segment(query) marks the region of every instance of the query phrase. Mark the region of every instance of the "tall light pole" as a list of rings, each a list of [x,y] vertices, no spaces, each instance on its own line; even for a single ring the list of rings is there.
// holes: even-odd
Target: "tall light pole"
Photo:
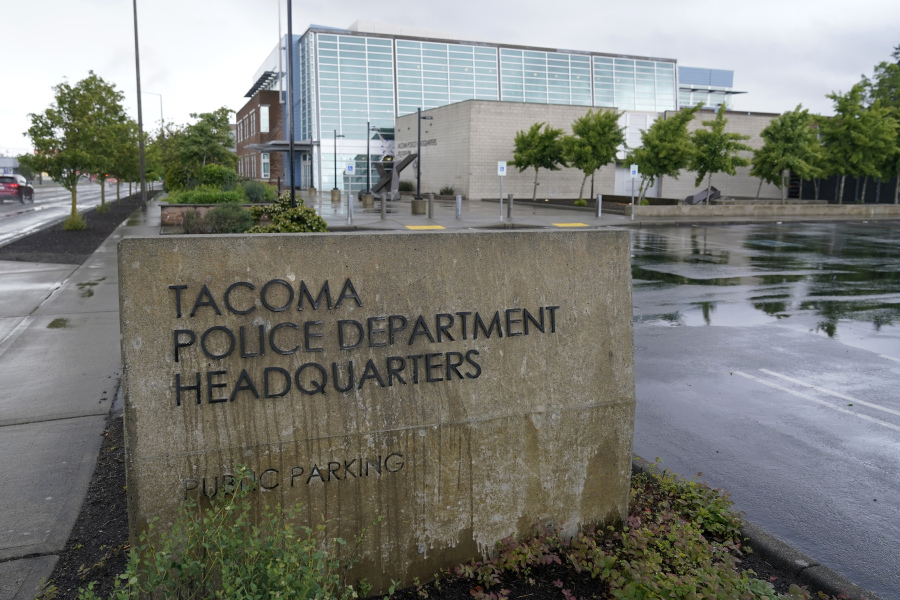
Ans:
[[[296,207],[295,184],[294,146],[295,142],[294,121],[294,105],[293,98],[294,82],[293,55],[292,22],[292,0],[287,0],[288,40],[288,79],[289,119],[289,143],[290,183],[291,187],[290,192],[290,204],[292,208]]]
[[[421,120],[433,120],[433,116],[421,116],[421,108],[417,108],[417,122],[418,126],[417,143],[416,174],[416,178],[417,182],[416,187],[416,195],[414,199],[421,200],[422,198],[420,191],[421,159],[422,159],[421,142]]]
[[[336,130],[334,130],[334,186],[333,191],[338,190],[337,183],[337,140],[340,136],[340,139],[346,137],[342,134],[338,135]]]
[[[139,51],[138,28],[137,11],[136,0],[133,0],[134,28],[137,95],[138,127],[139,129],[139,164],[142,207],[146,209],[147,203],[144,140],[142,118],[141,89],[141,82],[139,60]]]
[[[379,131],[379,128],[371,125],[369,121],[367,121],[367,165],[366,174],[367,172],[366,181],[366,194],[371,194],[371,170],[370,145],[371,133],[374,131]]]

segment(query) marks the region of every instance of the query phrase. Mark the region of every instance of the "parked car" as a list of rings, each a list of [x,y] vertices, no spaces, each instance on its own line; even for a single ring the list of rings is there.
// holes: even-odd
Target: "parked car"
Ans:
[[[26,200],[34,202],[34,189],[23,176],[15,174],[16,175],[0,175],[0,203],[4,202],[7,198],[12,199],[17,199],[24,204]]]

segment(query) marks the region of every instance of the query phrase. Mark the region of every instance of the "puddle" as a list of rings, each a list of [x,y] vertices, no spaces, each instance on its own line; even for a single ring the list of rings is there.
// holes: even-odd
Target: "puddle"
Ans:
[[[900,345],[900,223],[839,223],[793,224],[767,224],[721,227],[675,227],[632,232],[632,271],[636,324],[656,326],[751,326],[778,323],[877,350],[892,342]]]

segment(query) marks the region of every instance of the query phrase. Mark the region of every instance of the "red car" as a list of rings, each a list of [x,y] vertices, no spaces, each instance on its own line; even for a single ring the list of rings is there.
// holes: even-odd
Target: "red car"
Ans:
[[[20,175],[0,175],[0,203],[4,202],[7,198],[12,199],[17,199],[24,204],[26,200],[34,202],[34,190],[32,186],[28,184],[25,178]]]

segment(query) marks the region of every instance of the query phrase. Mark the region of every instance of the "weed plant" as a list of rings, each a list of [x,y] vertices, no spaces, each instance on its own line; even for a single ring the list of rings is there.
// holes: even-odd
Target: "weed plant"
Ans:
[[[446,196],[452,196],[456,194],[455,189],[451,186],[445,186],[440,189],[439,195]]]
[[[576,206],[582,207],[586,207],[587,205],[587,201],[583,199],[579,198],[580,199],[575,200],[573,204]]]
[[[242,182],[242,187],[247,201],[253,203],[272,202],[276,197],[276,192],[268,185],[259,181],[251,180]]]
[[[401,192],[410,192],[415,191],[415,186],[412,181],[405,180],[401,180],[398,185],[398,190]]]
[[[87,222],[79,213],[67,217],[62,226],[63,230],[68,231],[83,231],[87,226]]]
[[[314,528],[294,528],[290,522],[296,510],[285,510],[284,520],[277,509],[263,513],[261,526],[255,525],[251,517],[251,500],[255,485],[246,468],[236,468],[233,494],[217,494],[206,508],[200,509],[194,502],[185,505],[170,528],[154,535],[153,529],[159,524],[156,518],[130,551],[126,572],[120,574],[110,598],[116,600],[139,599],[161,599],[226,598],[232,600],[244,600],[264,598],[289,598],[325,600],[349,600],[356,596],[355,590],[341,582],[342,567],[317,540],[326,527],[324,523]],[[78,600],[97,600],[92,583],[79,592]],[[345,546],[345,540],[335,538],[330,543]]]

